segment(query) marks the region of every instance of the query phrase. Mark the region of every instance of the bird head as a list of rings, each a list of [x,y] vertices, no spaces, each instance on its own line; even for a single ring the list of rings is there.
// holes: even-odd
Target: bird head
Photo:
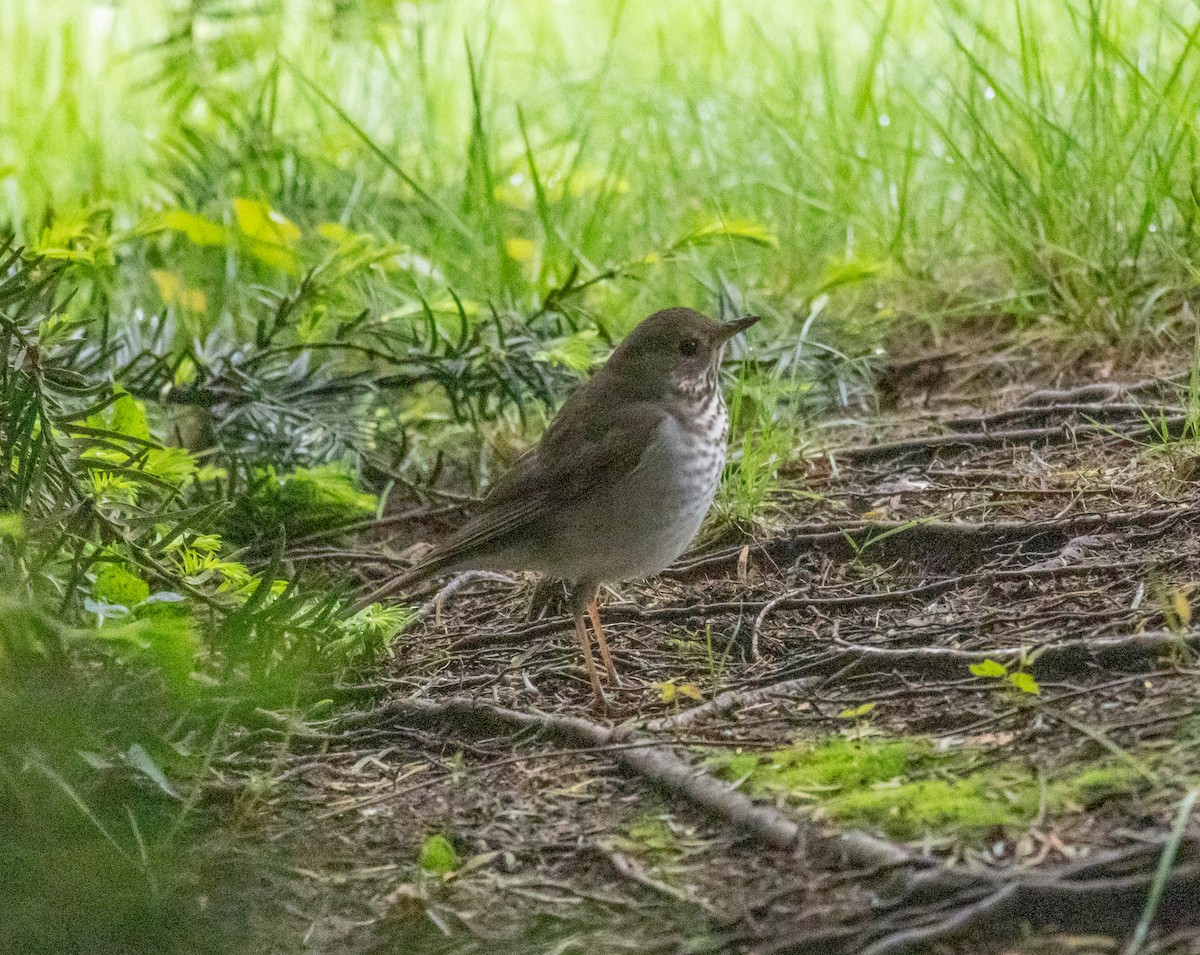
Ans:
[[[758,316],[749,316],[726,323],[719,323],[694,310],[686,308],[672,308],[655,313],[636,326],[612,354],[604,369],[607,373],[637,384],[637,391],[647,394],[664,394],[673,393],[692,396],[716,387],[716,376],[726,344],[735,336],[758,321]]]

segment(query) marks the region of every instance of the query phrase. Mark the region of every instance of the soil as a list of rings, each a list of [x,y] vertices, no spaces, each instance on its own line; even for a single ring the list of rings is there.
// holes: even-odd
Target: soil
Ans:
[[[1146,906],[1148,884],[1164,848],[1179,845],[1177,867],[1190,864],[1200,821],[1169,838],[1181,803],[1197,779],[1199,673],[1189,643],[1193,589],[1200,575],[1200,440],[1190,432],[1180,385],[1157,368],[1131,375],[1104,361],[1063,376],[1033,353],[972,359],[950,347],[934,375],[898,368],[885,375],[888,407],[875,416],[813,428],[805,460],[789,466],[762,525],[744,538],[702,547],[661,576],[602,597],[605,624],[623,682],[604,713],[596,713],[569,620],[551,603],[531,614],[532,578],[464,577],[425,598],[420,618],[402,635],[371,706],[332,718],[319,737],[296,736],[289,763],[255,766],[252,740],[229,775],[244,780],[238,811],[275,860],[258,891],[277,914],[250,949],[263,952],[547,953],[698,952],[1119,952]],[[915,738],[931,754],[970,753],[967,761],[923,762],[903,779],[874,781],[871,794],[917,779],[953,785],[970,773],[997,788],[993,769],[1025,773],[1042,797],[995,826],[952,818],[907,832],[892,819],[837,815],[839,786],[771,787],[779,751],[803,753],[832,740],[866,748]],[[621,760],[622,746],[660,747],[801,826],[798,841],[780,848]],[[584,719],[637,732],[603,746],[573,745],[557,734],[460,718],[410,720],[388,703],[410,698]],[[1094,862],[1071,905],[1059,905],[1035,887],[1027,904],[982,906],[971,892],[916,898],[897,870],[1057,885]],[[1200,952],[1200,903],[1186,878],[1168,884],[1143,952]],[[805,836],[835,826],[894,843],[915,862],[896,866],[832,859]],[[1120,784],[1091,797],[1047,801],[1056,784],[1094,768],[1114,769]],[[434,834],[446,837],[456,851],[449,875],[421,869],[418,859]],[[729,776],[730,755],[764,754],[762,776]],[[1004,664],[1004,676],[977,676],[969,669],[987,659]],[[1024,692],[1007,675],[1028,674]]]

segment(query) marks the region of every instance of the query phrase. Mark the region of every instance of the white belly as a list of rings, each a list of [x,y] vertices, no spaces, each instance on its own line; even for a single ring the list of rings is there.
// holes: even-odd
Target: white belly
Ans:
[[[622,581],[653,575],[672,563],[689,546],[708,514],[725,462],[725,407],[719,400],[708,410],[718,441],[708,440],[681,426],[673,416],[664,421],[638,467],[624,479],[590,498],[565,515],[558,527],[556,576],[571,580]]]

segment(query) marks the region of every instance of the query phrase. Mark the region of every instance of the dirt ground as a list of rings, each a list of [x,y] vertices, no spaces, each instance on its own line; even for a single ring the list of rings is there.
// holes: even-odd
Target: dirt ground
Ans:
[[[1200,570],[1200,440],[1186,433],[1186,383],[1144,368],[1134,376],[1100,362],[1066,377],[1028,355],[981,361],[950,349],[891,369],[880,415],[813,428],[808,456],[786,475],[763,530],[692,554],[661,576],[605,596],[604,617],[623,685],[604,714],[595,712],[569,621],[551,607],[530,621],[531,579],[464,578],[424,595],[423,617],[398,641],[382,702],[331,720],[321,737],[296,736],[290,763],[256,768],[270,782],[242,810],[277,860],[260,892],[279,912],[253,951],[465,953],[774,952],[1121,952],[1143,912],[1163,850],[1176,851],[1143,953],[1200,951],[1200,821],[1170,836],[1181,805],[1196,782],[1200,726],[1191,611]],[[452,874],[423,871],[417,860],[431,835],[443,835],[456,850]],[[251,740],[228,776],[247,776],[256,754]],[[867,835],[862,851],[838,850],[840,831]],[[812,772],[813,752],[850,763]],[[898,777],[887,778],[887,760],[901,759]]]

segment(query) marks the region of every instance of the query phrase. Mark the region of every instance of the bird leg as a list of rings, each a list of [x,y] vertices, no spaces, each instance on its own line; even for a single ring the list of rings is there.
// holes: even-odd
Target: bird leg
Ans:
[[[594,631],[602,660],[607,672],[608,679],[612,685],[619,688],[622,684],[614,666],[600,619],[597,600],[593,598],[587,606],[587,613]]]
[[[584,657],[585,665],[594,693],[597,705],[602,708],[605,704],[605,698],[600,683],[597,670],[591,649],[590,641],[584,621],[583,613],[575,617],[576,632]]]

